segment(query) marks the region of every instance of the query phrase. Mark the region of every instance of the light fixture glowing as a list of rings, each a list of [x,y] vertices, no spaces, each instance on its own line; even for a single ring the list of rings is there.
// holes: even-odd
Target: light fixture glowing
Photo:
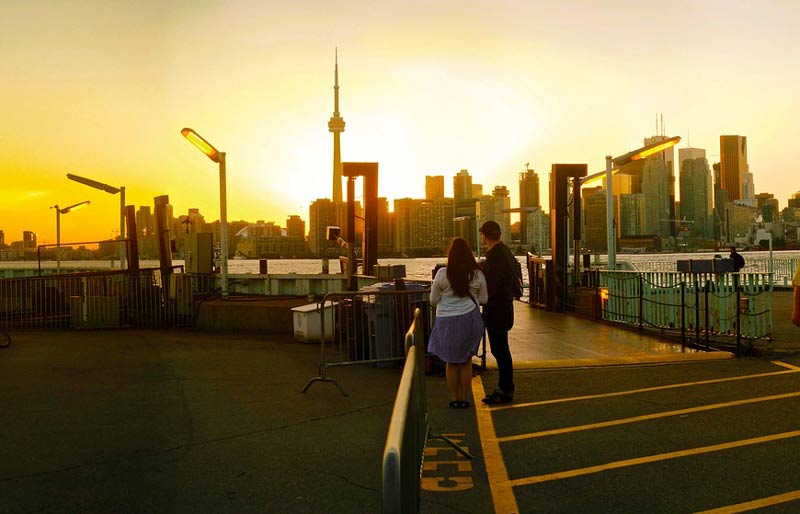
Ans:
[[[185,138],[214,162],[219,163],[220,161],[217,149],[191,128],[182,128],[181,133]]]
[[[78,209],[82,207],[91,203],[88,199],[87,201],[80,202],[63,208],[59,208],[56,204],[55,208],[57,208],[59,213],[62,214],[66,214],[70,212]]]
[[[640,160],[660,152],[677,144],[681,140],[681,136],[675,136],[668,139],[650,144],[621,156],[617,157],[612,160],[613,164],[618,168],[634,160]]]

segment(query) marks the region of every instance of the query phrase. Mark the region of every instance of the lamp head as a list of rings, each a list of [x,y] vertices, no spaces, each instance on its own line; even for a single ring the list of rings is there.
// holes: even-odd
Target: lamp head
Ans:
[[[615,167],[620,167],[632,161],[639,160],[658,153],[677,144],[681,140],[681,136],[675,136],[665,140],[653,143],[613,159],[612,161]]]
[[[219,163],[220,161],[220,153],[217,149],[191,128],[182,128],[181,133],[185,138],[214,162]]]
[[[62,208],[58,208],[58,205],[54,206],[58,211],[61,214],[66,214],[70,212],[78,209],[86,205],[90,204],[90,201],[85,201],[81,202]]]
[[[83,177],[68,173],[67,174],[67,178],[69,179],[83,184],[106,192],[112,194],[116,194],[120,192],[120,189],[97,181]]]

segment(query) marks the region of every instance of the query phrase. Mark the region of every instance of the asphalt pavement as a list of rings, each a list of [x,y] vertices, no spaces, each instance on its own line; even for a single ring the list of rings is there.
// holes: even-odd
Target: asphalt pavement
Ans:
[[[290,337],[205,332],[197,330],[103,330],[95,331],[17,331],[10,349],[0,350],[0,507],[1,512],[318,513],[380,513],[380,461],[401,369],[353,366],[330,369],[328,373],[350,394],[344,397],[334,385],[320,381],[301,393],[308,380],[318,374],[319,346],[294,342]],[[703,482],[708,469],[720,470],[721,462],[703,461],[693,468],[627,466],[616,474],[601,472],[530,484],[526,480],[556,473],[721,443],[710,435],[718,425],[728,441],[765,436],[749,429],[755,425],[769,433],[789,433],[797,425],[795,397],[762,403],[782,406],[774,412],[742,412],[735,418],[706,418],[679,431],[667,423],[635,437],[642,425],[630,421],[608,434],[574,427],[741,400],[739,395],[762,396],[797,391],[796,374],[777,375],[765,394],[754,394],[755,378],[717,387],[707,401],[684,383],[788,370],[766,358],[733,359],[730,353],[683,352],[675,343],[565,315],[545,313],[517,304],[517,326],[511,333],[512,352],[519,363],[514,409],[497,410],[478,405],[462,410],[449,409],[444,376],[428,376],[428,402],[432,432],[450,435],[475,455],[474,460],[461,459],[443,441],[430,437],[423,474],[422,513],[505,513],[510,490],[519,512],[572,512],[590,499],[603,507],[592,512],[633,512],[620,497],[638,479],[656,492],[637,496],[659,506],[647,512],[682,512],[684,507],[727,505],[749,497],[710,497],[698,503],[656,503],[671,495],[678,496],[689,481]],[[800,488],[781,471],[790,461],[783,458],[773,470],[768,464],[782,454],[795,458],[796,439],[788,437],[746,447],[756,452],[736,457],[752,460],[742,477],[780,476],[749,496],[762,497]],[[492,388],[496,375],[491,369],[474,378],[475,397]],[[576,440],[543,435],[522,439],[499,439],[557,429],[580,435]],[[783,361],[792,362],[793,344],[773,343]],[[655,397],[628,391],[669,386]],[[677,414],[662,419],[680,424],[686,419]],[[600,394],[620,393],[609,402]],[[738,473],[729,466],[719,476]],[[704,440],[690,440],[701,429]],[[662,460],[674,466],[680,458]],[[769,446],[777,452],[758,453]],[[501,463],[506,475],[496,475]]]

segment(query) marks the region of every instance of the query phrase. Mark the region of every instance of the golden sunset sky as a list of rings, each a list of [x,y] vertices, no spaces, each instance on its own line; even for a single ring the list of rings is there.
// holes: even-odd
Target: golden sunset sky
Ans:
[[[797,1],[678,0],[673,2],[545,0],[488,1],[176,0],[31,0],[3,4],[0,142],[3,146],[0,224],[8,243],[22,238],[23,229],[39,233],[39,243],[55,243],[55,212],[48,207],[92,200],[90,206],[62,217],[62,242],[107,239],[119,228],[119,198],[66,179],[67,172],[127,188],[127,204],[152,205],[154,196],[168,194],[177,216],[196,206],[211,221],[219,218],[218,168],[180,136],[180,128],[191,127],[227,154],[228,220],[272,220],[283,226],[288,215],[297,214],[308,222],[308,206],[314,199],[331,196],[332,138],[326,127],[333,110],[334,48],[339,47],[340,109],[347,126],[342,136],[342,160],[380,162],[379,195],[391,198],[424,196],[424,175],[446,175],[446,193],[452,196],[452,175],[466,168],[488,193],[496,185],[508,185],[516,207],[518,174],[529,161],[542,180],[542,199],[547,200],[547,176],[553,163],[588,163],[590,172],[604,170],[604,155],[622,155],[656,133],[656,116],[663,113],[667,135],[682,135],[681,147],[706,148],[710,163],[718,160],[720,134],[746,135],[756,192],[773,192],[785,208],[787,198],[800,188],[800,147],[793,140],[800,123],[800,36],[800,10]]]

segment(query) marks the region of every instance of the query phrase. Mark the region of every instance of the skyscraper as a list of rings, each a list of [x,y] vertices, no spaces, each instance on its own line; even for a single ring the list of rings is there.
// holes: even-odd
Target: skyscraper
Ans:
[[[645,216],[643,226],[644,234],[651,235],[667,236],[671,235],[670,227],[674,225],[670,215],[672,211],[671,206],[675,204],[670,201],[669,188],[670,177],[666,162],[657,156],[646,158],[642,173],[642,192],[645,204]]]
[[[287,237],[296,237],[305,238],[305,222],[297,215],[290,215],[286,222],[286,227]]]
[[[711,175],[706,156],[705,150],[696,148],[684,148],[679,150],[680,174],[680,218],[691,224],[690,229],[691,233],[694,237],[713,238],[713,225],[712,220],[713,212]]]
[[[453,178],[454,188],[455,217],[468,216],[475,216],[475,202],[473,194],[473,189],[472,178],[467,170],[462,170]]]
[[[666,168],[666,177],[667,196],[666,212],[662,219],[672,220],[677,218],[675,211],[675,200],[676,202],[675,184],[674,147],[670,147],[646,160],[659,159],[663,161]],[[675,224],[671,222],[660,225],[660,235],[667,236],[675,236]],[[661,134],[644,139],[644,146],[662,141],[669,139],[663,132],[663,118],[662,121]],[[641,187],[644,188],[644,182]]]
[[[505,186],[496,186],[493,191],[492,195],[485,195],[481,196],[479,201],[478,224],[480,226],[487,221],[495,221],[500,225],[501,231],[501,240],[505,243],[510,243],[511,239],[511,232],[510,213],[508,212],[510,208],[510,200],[508,190]]]
[[[338,73],[338,48],[335,55],[335,74],[334,97],[334,110],[333,115],[330,119],[328,125],[329,131],[333,133],[333,184],[332,199],[334,203],[342,203],[343,199],[342,194],[342,183],[343,171],[341,159],[340,144],[340,135],[345,129],[345,123],[339,112],[339,96]]]
[[[444,198],[444,175],[439,175],[435,176],[425,176],[425,188],[426,200],[433,200],[439,198]]]
[[[727,193],[727,201],[731,202],[745,198],[743,194],[745,175],[748,171],[747,150],[746,137],[737,135],[720,135],[720,185]]]
[[[328,226],[338,226],[338,219],[344,219],[339,217],[341,204],[336,204],[328,199],[318,199],[311,203],[309,211],[309,248],[311,253],[319,257],[323,257],[325,249],[331,246],[327,239],[326,230]],[[342,226],[341,235],[342,239],[346,239],[345,229]]]
[[[535,210],[540,207],[540,194],[539,177],[535,172],[526,166],[526,171],[519,174],[519,186],[520,198],[519,205],[521,210],[520,217],[520,240],[523,245],[533,244],[533,241],[528,241],[528,226]]]

